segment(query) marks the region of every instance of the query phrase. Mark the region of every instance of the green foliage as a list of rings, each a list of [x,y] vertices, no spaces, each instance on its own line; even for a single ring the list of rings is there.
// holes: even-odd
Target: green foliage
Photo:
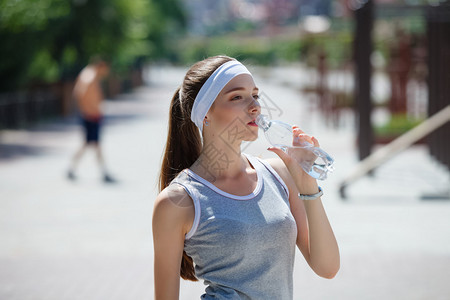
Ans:
[[[249,38],[230,38],[226,36],[207,39],[188,39],[184,40],[182,49],[187,49],[180,53],[179,61],[186,64],[190,64],[210,56],[224,54],[246,62],[264,65],[270,64],[273,60],[275,58],[274,51],[268,40]]]
[[[320,51],[324,51],[327,56],[327,60],[330,67],[338,67],[350,60],[352,45],[352,36],[350,31],[346,30],[328,34],[279,37],[251,36],[242,37],[234,35],[226,35],[208,38],[186,38],[181,43],[176,61],[185,64],[190,64],[209,56],[221,54],[225,54],[247,62],[263,65],[268,65],[280,62],[288,62],[303,61],[312,66],[317,65],[317,55]]]
[[[325,53],[329,67],[334,68],[338,67],[347,62],[351,59],[352,43],[353,39],[351,31],[339,31],[325,34],[321,34],[305,36],[299,41],[300,45],[300,51],[301,59],[305,61],[309,65],[313,67],[317,65],[317,54],[323,51]]]
[[[29,0],[0,0],[0,29],[6,29],[13,33],[19,33],[30,29],[39,30],[45,29],[48,23],[48,20],[67,15],[70,9],[69,2],[62,0],[41,0],[37,1]]]
[[[175,32],[183,32],[185,18],[178,0],[70,0],[0,0],[0,58],[0,91],[10,90],[25,86],[31,81],[54,81],[60,78],[73,78],[92,56],[101,56],[110,60],[116,72],[125,73],[130,67],[143,60],[161,57],[166,48],[166,37]]]
[[[46,32],[50,20],[63,16],[68,10],[66,1],[60,0],[45,0],[41,1],[23,0],[0,0],[0,38],[1,42],[0,51],[0,90],[9,90],[26,83],[30,80],[29,71],[33,62],[35,57],[41,55],[37,58],[42,61],[43,57],[42,51],[49,42],[48,36]],[[32,67],[34,75],[41,73],[37,68],[38,62]],[[45,67],[41,71],[44,73],[47,71]],[[43,77],[49,77],[46,73]]]
[[[274,53],[278,56],[278,60],[282,60],[290,62],[297,61],[302,58],[301,57],[301,52],[302,44],[301,40],[297,39],[292,39],[294,40],[284,40],[277,42],[273,45],[274,51]]]
[[[58,63],[51,57],[49,53],[45,51],[41,51],[36,54],[28,69],[28,75],[32,78],[38,78],[45,82],[53,82],[57,81],[59,76],[59,72]]]
[[[382,126],[375,127],[375,133],[377,136],[388,137],[395,137],[400,135],[420,124],[424,120],[412,118],[406,114],[395,114],[397,115],[392,115],[390,121],[386,124]]]

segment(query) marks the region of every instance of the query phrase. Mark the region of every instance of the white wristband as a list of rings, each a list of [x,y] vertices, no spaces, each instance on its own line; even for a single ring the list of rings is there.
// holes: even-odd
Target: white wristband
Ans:
[[[323,191],[320,186],[318,186],[319,190],[320,191],[314,194],[308,195],[301,194],[299,193],[298,195],[299,199],[304,200],[314,200],[322,196],[323,195]]]

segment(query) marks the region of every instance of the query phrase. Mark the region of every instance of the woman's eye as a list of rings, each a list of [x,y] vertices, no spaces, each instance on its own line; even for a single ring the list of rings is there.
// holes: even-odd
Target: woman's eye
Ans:
[[[261,97],[257,94],[252,96],[254,97],[253,98],[258,101],[260,98]]]
[[[239,100],[243,98],[239,95],[235,96],[230,100]]]

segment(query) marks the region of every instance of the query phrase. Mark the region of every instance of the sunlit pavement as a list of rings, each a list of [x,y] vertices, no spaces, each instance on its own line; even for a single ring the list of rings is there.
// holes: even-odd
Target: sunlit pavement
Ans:
[[[82,162],[75,182],[68,181],[65,177],[69,161],[82,139],[75,118],[41,125],[29,131],[5,131],[0,133],[0,248],[0,299],[14,300],[111,299],[153,299],[153,274],[151,224],[153,201],[157,193],[157,174],[165,141],[169,101],[175,89],[182,79],[184,70],[154,67],[147,75],[150,84],[106,103],[105,108],[107,116],[103,134],[103,146],[107,163],[118,184],[108,185],[103,183],[92,152]],[[336,158],[336,171],[321,185],[325,193],[323,201],[340,246],[341,256],[341,270],[333,280],[319,278],[309,268],[298,251],[296,259],[294,289],[295,299],[448,299],[450,288],[448,283],[450,260],[450,201],[421,201],[421,196],[440,192],[450,185],[449,173],[430,158],[424,146],[415,146],[378,168],[372,177],[365,177],[348,187],[348,201],[342,201],[338,194],[339,183],[357,163],[352,113],[346,113],[339,128],[327,127],[316,106],[295,88],[309,78],[308,74],[294,67],[266,71],[255,68],[257,85],[277,108],[275,117],[296,124],[319,139],[323,148]],[[203,283],[181,282],[181,300],[198,299],[204,289]],[[256,142],[246,146],[245,152],[270,158],[266,143],[261,136]]]

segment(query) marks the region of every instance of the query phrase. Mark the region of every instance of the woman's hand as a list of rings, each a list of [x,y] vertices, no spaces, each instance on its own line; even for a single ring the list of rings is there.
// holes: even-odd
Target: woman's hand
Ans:
[[[282,160],[291,176],[291,178],[286,178],[290,191],[290,209],[296,220],[298,232],[297,243],[298,247],[313,270],[320,276],[326,278],[334,278],[340,267],[340,260],[339,249],[332,229],[322,204],[321,197],[314,200],[303,200],[298,199],[297,194],[312,195],[319,191],[316,179],[310,176],[304,171],[299,162],[309,159],[314,161],[317,157],[309,151],[299,147],[319,147],[319,142],[313,137],[306,134],[296,126],[293,126],[293,146],[297,146],[288,149],[287,154],[280,148],[271,147],[268,150],[277,154]],[[280,166],[280,173],[284,174],[288,173]]]
[[[320,146],[318,140],[314,137],[312,137],[302,131],[298,126],[294,125],[293,128],[293,148],[288,148],[288,153],[291,157],[295,158],[298,163],[305,161],[312,163],[316,160],[317,156],[311,151],[305,149],[305,148],[318,147]]]
[[[271,147],[267,150],[274,152],[281,158],[295,181],[312,187],[313,190],[317,189],[317,181],[306,173],[301,166],[302,163],[307,163],[311,165],[316,160],[317,156],[305,148],[315,147],[319,147],[319,143],[317,139],[303,132],[298,126],[294,125],[292,128],[293,134],[293,146],[295,147],[289,148],[285,153],[282,149],[275,147]],[[310,189],[306,187],[306,189]]]

